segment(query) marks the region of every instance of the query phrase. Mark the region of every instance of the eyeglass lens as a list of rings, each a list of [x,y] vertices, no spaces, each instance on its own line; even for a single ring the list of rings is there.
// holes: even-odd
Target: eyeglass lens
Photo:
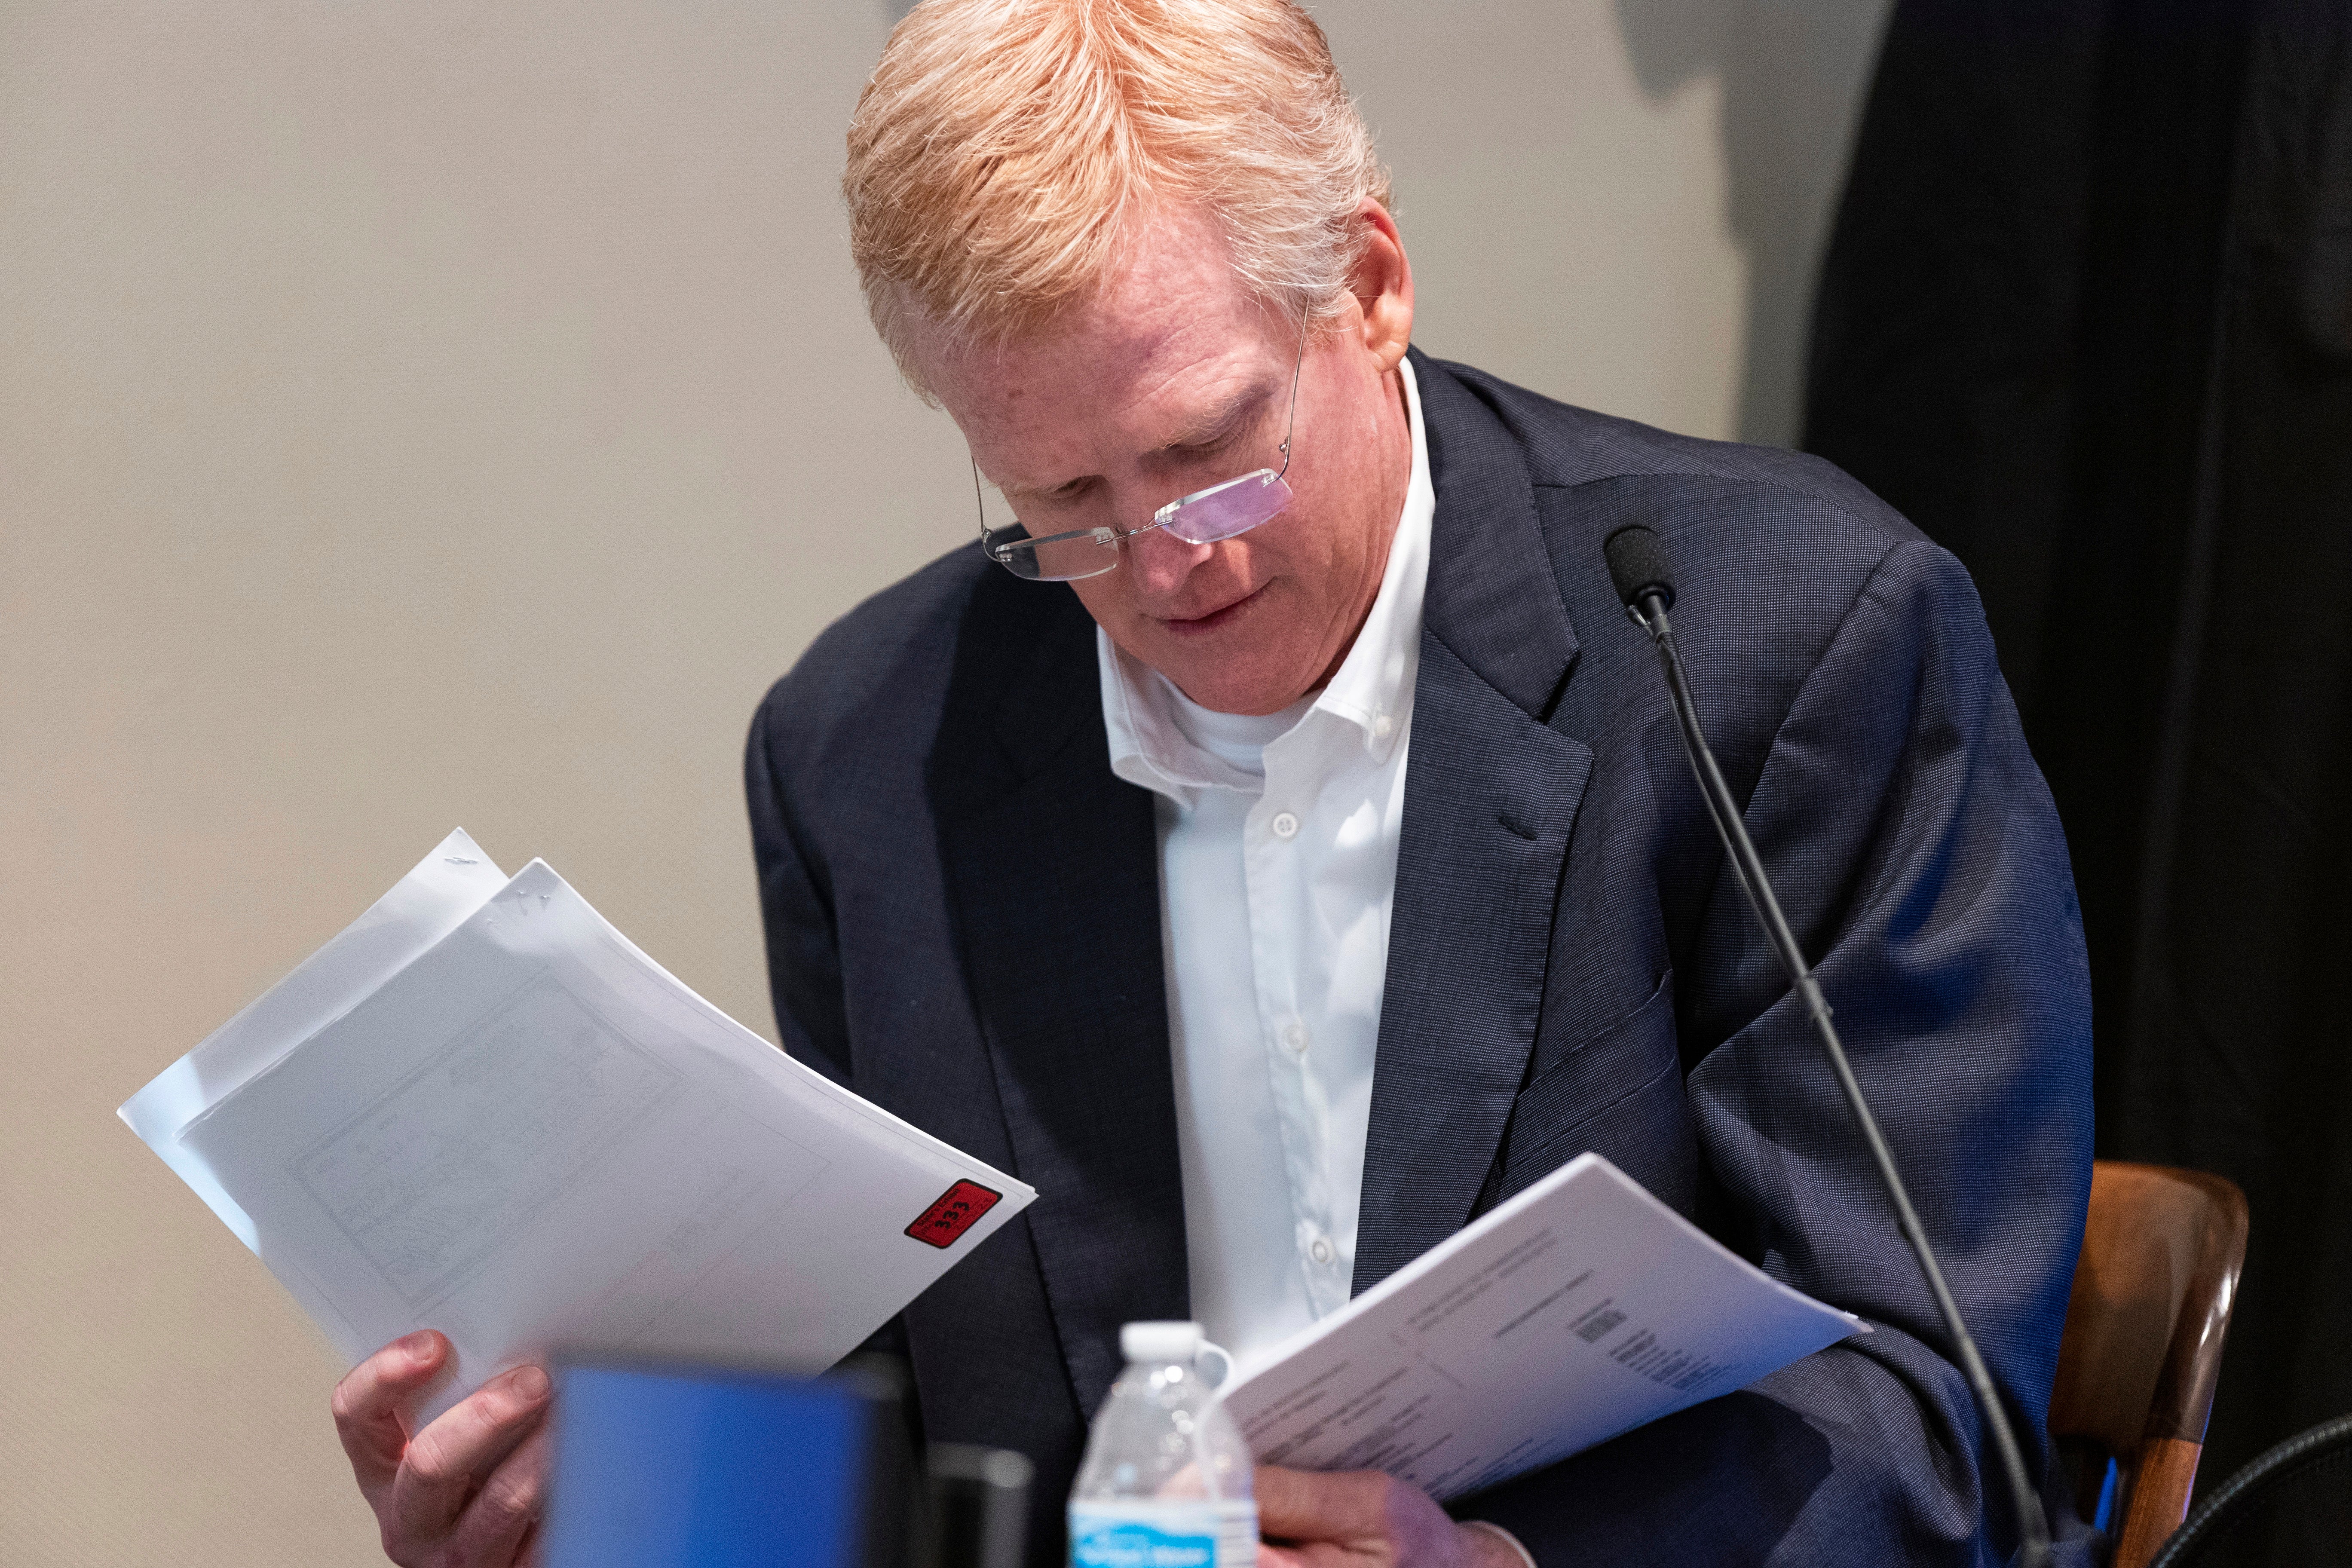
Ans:
[[[1174,537],[1187,543],[1202,544],[1232,538],[1274,518],[1287,507],[1293,496],[1289,487],[1273,469],[1262,469],[1195,494],[1162,510],[1156,520]]]
[[[1003,543],[992,552],[998,561],[1021,576],[1040,581],[1072,581],[1100,574],[1118,565],[1120,539],[1111,529],[1098,528],[1047,537],[1041,541],[1020,541]]]
[[[1228,540],[1266,522],[1287,508],[1293,497],[1287,483],[1272,469],[1261,469],[1172,503],[1157,516],[1154,522],[1181,542],[1200,545]],[[1098,574],[1115,567],[1123,539],[1114,529],[1098,528],[1047,536],[1042,540],[997,540],[990,552],[1018,575],[1038,581],[1071,581]]]

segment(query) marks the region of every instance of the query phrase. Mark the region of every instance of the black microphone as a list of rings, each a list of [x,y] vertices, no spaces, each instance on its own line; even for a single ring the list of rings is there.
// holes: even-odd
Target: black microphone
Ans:
[[[2051,1560],[2050,1536],[2038,1493],[2029,1482],[2020,1450],[1986,1366],[1967,1328],[1831,1021],[1831,1011],[1784,918],[1736,804],[1705,739],[1667,617],[1675,598],[1670,558],[1656,533],[1637,523],[1616,529],[1604,542],[1603,553],[1615,588],[1633,619],[1648,632],[1656,647],[1676,713],[1682,743],[1746,900],[1772,943],[1793,990],[1801,996],[1895,1211],[1899,1227],[1914,1251],[1998,1452],[2023,1539],[2020,1560],[2024,1568],[2046,1568]]]

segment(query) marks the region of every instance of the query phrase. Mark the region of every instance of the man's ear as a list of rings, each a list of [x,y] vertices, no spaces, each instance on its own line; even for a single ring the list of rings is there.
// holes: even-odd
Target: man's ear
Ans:
[[[1403,357],[1411,339],[1414,295],[1410,263],[1394,219],[1382,205],[1368,196],[1361,201],[1355,219],[1364,233],[1364,248],[1350,274],[1349,288],[1359,305],[1362,341],[1384,375]]]

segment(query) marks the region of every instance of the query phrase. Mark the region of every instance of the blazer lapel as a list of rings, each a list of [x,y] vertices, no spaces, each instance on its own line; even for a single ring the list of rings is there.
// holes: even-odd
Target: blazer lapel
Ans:
[[[1182,1318],[1189,1312],[1185,1229],[1167,1026],[1152,797],[1109,773],[1089,619],[1068,593],[991,574],[972,595],[929,777],[946,882],[970,992],[992,1060],[1019,1174],[1040,1191],[1026,1218],[1080,1413],[1091,1415],[1118,1372],[1117,1329],[1128,1320]]]
[[[1587,746],[1548,727],[1578,648],[1550,569],[1523,456],[1495,414],[1443,369],[1416,353],[1414,363],[1437,495],[1390,943],[1368,1136],[1352,1289],[1360,1294],[1468,1221],[1495,1156],[1535,1039],[1563,857],[1592,757]]]

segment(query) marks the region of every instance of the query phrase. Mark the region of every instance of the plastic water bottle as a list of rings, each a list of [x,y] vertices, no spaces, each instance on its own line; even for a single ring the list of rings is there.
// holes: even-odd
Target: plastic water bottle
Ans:
[[[1122,1328],[1119,1345],[1127,1364],[1094,1420],[1067,1512],[1073,1568],[1252,1568],[1258,1549],[1257,1519],[1252,1487],[1252,1458],[1237,1426],[1195,1365],[1203,1347],[1202,1330],[1193,1322],[1135,1322]]]

